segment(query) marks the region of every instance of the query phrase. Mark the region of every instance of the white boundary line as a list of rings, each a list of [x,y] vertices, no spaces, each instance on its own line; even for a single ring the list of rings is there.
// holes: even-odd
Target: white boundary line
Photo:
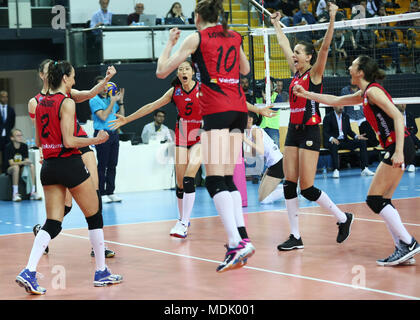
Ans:
[[[141,224],[151,223],[168,222],[175,221],[178,219],[165,219],[167,220],[146,221],[129,223],[109,225],[104,226],[104,228],[110,227],[123,226],[127,226]],[[286,208],[282,209],[264,210],[253,212],[243,212],[246,214],[254,214],[275,212],[284,213],[286,212]],[[317,213],[303,212],[299,212],[299,214],[308,215],[322,216],[333,217],[332,215]],[[365,221],[369,222],[373,222],[384,223],[383,220],[370,219],[362,218],[355,218],[355,220]],[[0,234],[0,237],[5,236],[21,235],[24,234],[33,233],[30,231],[26,232],[5,234]],[[212,218],[219,217],[217,214],[215,215],[199,217],[192,217],[191,220]],[[357,202],[336,204],[338,205],[336,206],[357,204],[365,203],[363,200],[362,202]],[[416,199],[420,197],[406,197],[408,198],[403,198],[391,199],[394,200],[403,200]],[[87,227],[81,227],[79,228],[73,228],[65,229],[65,231],[77,230],[81,230]],[[318,206],[306,206],[305,207],[301,207],[298,209],[318,208]],[[420,226],[420,224],[407,223],[403,222],[404,225],[415,226]]]
[[[345,283],[338,282],[311,277],[294,274],[280,272],[261,268],[251,267],[245,266],[244,268],[256,271],[296,278],[313,281],[335,285],[350,288],[357,290],[361,290],[383,294],[408,299],[416,300],[420,300],[420,297],[411,296],[392,292],[369,288],[365,287],[361,287],[355,286]],[[152,252],[165,254],[175,256],[196,260],[220,264],[222,262],[213,260],[202,258],[186,255],[155,249],[134,245],[111,241],[105,241],[106,243],[139,249]],[[88,237],[70,234],[61,233],[66,236],[80,239],[89,240]]]

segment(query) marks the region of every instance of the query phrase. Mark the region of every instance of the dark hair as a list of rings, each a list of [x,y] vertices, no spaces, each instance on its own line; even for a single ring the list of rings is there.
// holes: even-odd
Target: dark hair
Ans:
[[[50,59],[46,59],[42,61],[38,68],[38,71],[42,73],[43,73],[43,72],[45,65],[51,63],[49,62],[53,62],[54,61]]]
[[[49,88],[53,90],[57,89],[60,85],[64,75],[70,76],[71,72],[73,68],[71,64],[67,61],[56,61],[50,63],[48,69],[48,82]]]
[[[259,126],[261,124],[262,120],[262,116],[251,111],[248,111],[248,117],[252,117],[253,119],[253,125],[255,125]]]
[[[226,18],[224,13],[223,2],[222,0],[201,0],[197,5],[195,11],[197,13],[202,17],[204,21],[211,23],[217,23],[220,19],[222,24],[225,35],[227,34],[228,27]]]
[[[305,41],[300,41],[296,43],[302,45],[305,47],[305,54],[310,55],[312,55],[310,62],[310,65],[314,65],[317,59],[317,53],[313,44]]]
[[[99,81],[104,79],[104,76],[100,75],[99,75],[95,77],[93,85],[94,85],[94,86],[98,84],[98,80]]]
[[[174,17],[173,9],[176,4],[179,4],[182,8],[182,6],[180,2],[174,2],[171,7],[166,16],[166,18],[172,17],[173,19]],[[183,16],[183,14],[181,11],[181,15]]]
[[[384,79],[386,75],[384,70],[380,69],[376,61],[370,57],[366,55],[360,55],[358,58],[359,63],[358,64],[358,70],[360,70],[364,72],[364,79],[369,82],[372,82]]]
[[[166,115],[166,112],[162,110],[158,109],[159,110],[154,111],[154,117],[157,116],[158,113],[164,113],[162,114]]]
[[[174,87],[178,85],[181,85],[181,81],[179,80],[178,76],[175,76],[173,80],[171,82],[171,86]],[[189,63],[189,64],[191,67],[194,73],[196,73],[195,67],[191,60],[189,59],[188,59],[183,62],[183,63],[185,62]],[[193,76],[193,80],[195,80],[194,78],[194,74]]]

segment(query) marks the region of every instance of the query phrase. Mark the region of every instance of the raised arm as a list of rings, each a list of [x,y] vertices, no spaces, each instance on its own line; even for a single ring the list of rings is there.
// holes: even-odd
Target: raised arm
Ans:
[[[293,92],[296,96],[303,97],[309,100],[313,100],[324,104],[328,106],[341,106],[356,105],[361,104],[363,100],[362,96],[362,92],[360,90],[353,94],[342,96],[336,96],[332,95],[315,93],[306,91],[303,87],[299,85],[295,85],[293,88]]]
[[[126,117],[122,116],[123,115],[116,114],[117,119],[110,121],[108,126],[113,130],[115,130],[128,123],[145,116],[171,102],[174,88],[171,88],[159,99],[140,108],[135,112]]]
[[[92,138],[81,138],[74,136],[75,107],[75,102],[71,99],[65,99],[62,104],[60,111],[60,126],[62,134],[63,139],[63,143],[66,148],[81,148],[90,145],[94,144],[94,145],[103,143],[108,140],[109,136],[105,131],[101,130],[96,137]]]
[[[313,83],[317,84],[321,83],[326,64],[328,57],[328,53],[334,32],[334,28],[335,16],[338,9],[338,6],[330,2],[328,4],[329,8],[329,12],[330,20],[328,27],[319,51],[317,59],[310,72]]]
[[[104,88],[111,78],[116,74],[116,70],[114,66],[109,66],[107,70],[105,78],[89,90],[83,90],[81,91],[74,89],[71,90],[71,97],[76,103],[80,103],[85,101],[91,99],[104,90]]]
[[[176,44],[179,39],[181,31],[177,28],[170,29],[169,37],[168,41],[165,47],[158,60],[157,68],[156,72],[156,76],[161,79],[165,78],[170,74],[196,50],[199,44],[199,36],[197,32],[189,35],[183,42],[180,47],[175,53],[171,55],[171,51]]]
[[[271,21],[276,31],[278,42],[280,46],[283,51],[287,61],[290,69],[293,74],[295,74],[296,70],[294,64],[293,57],[292,59],[293,53],[293,52],[291,48],[289,40],[283,32],[280,23],[281,14],[278,12],[276,12],[271,15]]]

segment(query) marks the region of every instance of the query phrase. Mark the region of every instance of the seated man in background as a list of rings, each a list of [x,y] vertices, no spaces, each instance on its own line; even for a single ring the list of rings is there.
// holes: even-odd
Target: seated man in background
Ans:
[[[333,174],[333,178],[339,178],[339,161],[338,150],[345,149],[353,150],[359,147],[360,151],[360,158],[361,176],[372,176],[375,174],[368,169],[368,157],[366,143],[367,138],[363,135],[358,135],[352,131],[350,124],[349,116],[344,113],[343,112],[344,107],[334,107],[334,112],[331,112],[325,115],[323,122],[323,131],[325,147],[329,149],[332,157],[333,167],[334,171]],[[353,138],[351,140],[347,137]]]
[[[90,27],[92,28],[104,25],[111,25],[112,19],[112,12],[108,11],[108,7],[110,0],[100,0],[99,2],[100,6],[100,10],[94,13],[91,19],[90,23]]]
[[[133,23],[138,23],[140,18],[140,15],[142,15],[144,11],[144,4],[140,2],[137,2],[134,8],[135,10],[135,12],[128,15],[127,20],[127,25],[131,25]]]
[[[156,110],[154,113],[154,121],[144,126],[141,136],[143,143],[148,144],[152,140],[156,140],[161,143],[174,141],[168,127],[163,124],[165,117],[166,113],[162,110]]]
[[[30,190],[30,200],[41,200],[41,197],[37,195],[35,188],[36,184],[35,177],[35,171],[34,166],[30,160],[29,161],[28,146],[23,141],[23,133],[18,129],[13,129],[11,132],[11,142],[6,146],[5,153],[5,159],[7,163],[7,174],[12,175],[12,182],[13,194],[12,199],[14,202],[18,202],[22,200],[21,196],[18,192],[19,179],[21,177],[26,179],[27,191]]]

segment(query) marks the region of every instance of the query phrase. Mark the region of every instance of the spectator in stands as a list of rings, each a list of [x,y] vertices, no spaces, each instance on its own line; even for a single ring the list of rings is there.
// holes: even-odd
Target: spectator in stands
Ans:
[[[344,113],[348,115],[350,119],[350,123],[353,122],[357,122],[359,127],[359,132],[364,135],[368,140],[366,141],[367,147],[374,147],[378,146],[379,142],[376,137],[376,134],[366,120],[365,116],[363,112],[362,106],[344,106]],[[351,84],[342,88],[341,92],[341,96],[343,96],[356,93],[359,90],[357,86]]]
[[[283,90],[283,84],[284,86],[283,80],[280,79],[275,82],[275,87],[274,92],[278,94],[276,96],[274,102],[275,103],[288,102],[289,100],[289,95],[287,91]]]
[[[165,120],[165,115],[166,115],[165,111],[161,110],[156,110],[154,113],[154,121],[150,123],[145,125],[142,131],[141,136],[143,143],[148,144],[152,140],[156,140],[161,143],[173,141],[169,128],[163,124]]]
[[[1,171],[4,172],[6,171],[7,164],[4,157],[4,153],[6,145],[10,142],[10,134],[15,125],[16,115],[13,107],[8,105],[8,92],[3,89],[0,93],[0,153]]]
[[[325,12],[329,13],[328,12],[327,7],[327,1],[325,0],[320,0],[316,8],[316,17],[319,21],[319,17]]]
[[[367,0],[367,2],[366,9],[369,16],[374,16],[378,14],[379,7],[381,6],[382,2],[381,0]]]
[[[417,68],[420,63],[420,19],[416,19],[414,22],[414,27],[418,27],[416,28],[411,28],[407,30],[408,49],[409,51],[413,56],[413,57],[415,72],[417,72]]]
[[[133,23],[138,23],[139,21],[140,15],[142,15],[144,11],[144,4],[140,2],[136,2],[134,9],[136,11],[128,15],[127,20],[127,25],[131,25]]]
[[[398,104],[396,106],[404,116],[404,123],[408,130],[416,148],[416,149],[420,149],[420,141],[417,137],[416,135],[418,131],[418,128],[416,124],[414,116],[409,112],[406,111],[406,105],[404,104]],[[410,164],[407,168],[408,173],[409,172],[414,172],[415,168],[414,164]]]
[[[419,12],[419,6],[418,1],[412,1],[410,4],[409,11],[405,12],[406,13],[410,13]],[[401,21],[396,24],[398,26],[406,27],[410,27],[413,25],[413,21],[411,20],[407,20],[405,21]],[[403,39],[406,40],[407,38],[407,29],[401,29],[401,31],[403,34]]]
[[[344,107],[334,107],[334,112],[331,112],[325,115],[323,122],[323,134],[325,147],[329,149],[331,154],[333,165],[333,178],[339,178],[339,161],[338,150],[346,149],[353,150],[359,147],[360,153],[360,158],[361,176],[373,176],[374,174],[368,167],[368,156],[366,144],[367,139],[364,134],[358,135],[352,131],[349,116],[343,112]],[[349,139],[350,136],[353,139]]]
[[[386,70],[386,68],[384,60],[384,56],[392,56],[392,66],[395,70],[396,73],[402,73],[400,66],[400,47],[401,43],[398,42],[398,36],[394,29],[384,29],[388,26],[386,23],[382,23],[380,28],[374,32],[376,36],[376,51],[378,64],[380,68]]]
[[[94,13],[92,17],[90,22],[90,26],[91,28],[100,26],[105,25],[111,25],[112,19],[112,12],[108,11],[108,8],[110,0],[99,0],[100,8],[101,9]]]
[[[98,163],[98,171],[99,189],[103,203],[117,202],[121,202],[121,199],[114,194],[115,187],[116,169],[118,163],[119,145],[119,136],[117,131],[109,129],[108,122],[116,119],[116,112],[124,116],[125,112],[123,98],[124,100],[124,90],[122,87],[119,92],[114,95],[108,96],[106,85],[103,91],[93,98],[89,100],[90,109],[92,114],[94,130],[94,137],[96,137],[101,130],[107,131],[109,138],[105,143],[96,145],[96,151]],[[96,76],[94,83],[95,85],[101,82],[105,78],[102,76]]]
[[[18,202],[22,200],[21,196],[18,192],[19,179],[22,177],[25,180],[27,188],[27,192],[30,196],[30,200],[41,200],[42,198],[36,193],[35,189],[36,183],[34,166],[29,159],[28,146],[24,142],[22,131],[18,129],[12,129],[10,136],[11,142],[6,146],[5,153],[5,159],[7,162],[7,174],[12,175],[12,187],[13,193],[12,199],[14,202]]]
[[[308,24],[316,24],[317,22],[314,16],[308,10],[308,1],[306,0],[300,0],[299,2],[299,6],[300,10],[293,16],[293,25],[296,26],[300,26]],[[303,32],[300,32],[296,33],[296,39],[299,41],[305,41],[311,43],[313,38],[312,33],[311,31],[307,31]]]
[[[373,56],[373,54],[375,43],[376,38],[375,34],[371,28],[369,27],[365,27],[367,28],[361,28],[357,30],[355,36],[355,40],[357,44],[357,47],[358,51],[370,56]]]
[[[255,98],[253,91],[250,87],[249,84],[249,80],[247,77],[243,76],[242,76],[240,80],[240,83],[245,94],[246,100],[248,102],[252,104],[254,104],[256,103]]]
[[[171,7],[166,16],[166,19],[170,18],[170,22],[169,24],[188,24],[188,20],[187,19],[184,15],[182,11],[182,5],[178,2],[174,2]],[[165,23],[167,24],[166,21],[165,19]]]

